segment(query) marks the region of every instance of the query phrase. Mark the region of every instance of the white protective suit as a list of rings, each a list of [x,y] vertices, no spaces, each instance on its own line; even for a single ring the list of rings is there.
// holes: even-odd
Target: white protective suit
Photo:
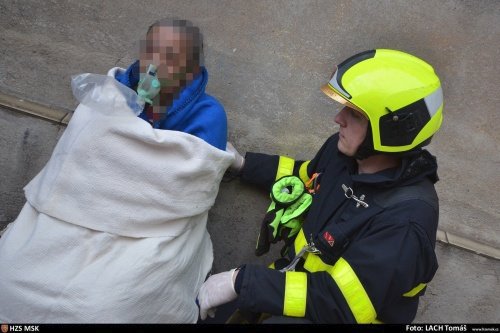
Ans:
[[[213,249],[206,227],[208,212],[214,203],[223,173],[233,160],[234,155],[220,150],[194,136],[180,132],[154,129],[146,122],[135,115],[143,109],[135,93],[108,76],[86,74],[73,78],[73,90],[80,103],[46,166],[24,189],[27,201],[15,222],[11,223],[0,239],[0,322],[151,323],[195,323],[199,314],[195,300],[199,289],[212,265]]]

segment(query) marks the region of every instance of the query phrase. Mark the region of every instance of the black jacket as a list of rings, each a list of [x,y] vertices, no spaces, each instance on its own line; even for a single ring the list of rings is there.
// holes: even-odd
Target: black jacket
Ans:
[[[377,320],[387,323],[408,323],[414,319],[418,306],[418,299],[425,289],[412,297],[402,296],[420,284],[429,282],[433,278],[438,266],[434,250],[438,220],[438,200],[433,184],[438,180],[436,159],[424,149],[403,156],[400,168],[389,169],[373,174],[357,174],[357,165],[355,160],[340,153],[337,148],[338,133],[329,138],[307,167],[307,176],[311,177],[315,173],[321,173],[320,190],[316,193],[303,226],[303,232],[307,240],[312,239],[321,252],[320,258],[324,264],[335,265],[340,258],[350,266],[364,289],[375,310]],[[256,312],[264,312],[276,315],[284,315],[285,274],[270,268],[249,264],[238,277],[239,295],[238,300],[240,308]],[[307,293],[305,317],[316,323],[355,323],[356,319],[350,307],[351,296],[345,296],[331,275],[324,271],[310,273],[299,265],[296,270],[307,272]],[[242,180],[262,187],[269,190],[275,180],[280,156],[247,152],[245,165],[242,174]],[[359,206],[355,200],[346,198],[342,184],[352,188],[354,195],[359,197],[363,194],[368,207]],[[295,175],[304,161],[295,161]],[[336,242],[328,242],[325,234],[333,236]],[[295,252],[292,248],[289,255],[294,258]]]

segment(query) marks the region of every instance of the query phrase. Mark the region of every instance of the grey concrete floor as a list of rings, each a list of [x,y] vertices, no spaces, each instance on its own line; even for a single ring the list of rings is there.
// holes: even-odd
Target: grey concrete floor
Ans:
[[[40,103],[56,110],[71,110],[77,105],[71,93],[70,76],[84,72],[103,73],[115,65],[126,67],[137,55],[135,45],[149,24],[160,17],[175,16],[192,20],[204,32],[206,65],[210,75],[208,91],[222,102],[228,115],[230,139],[240,151],[260,151],[308,159],[337,128],[332,119],[339,107],[319,92],[319,86],[326,81],[334,65],[354,53],[373,48],[393,48],[408,51],[432,63],[442,80],[445,96],[445,117],[442,128],[428,149],[438,157],[440,181],[437,185],[441,205],[440,229],[495,249],[500,249],[500,206],[497,202],[497,190],[500,186],[500,157],[499,80],[500,2],[493,0],[461,1],[457,0],[399,1],[393,0],[371,1],[159,1],[34,1],[0,0],[0,92]],[[500,322],[499,261],[442,244],[437,247],[441,266],[423,301],[416,319],[420,322]],[[1,108],[0,114],[0,224],[13,221],[24,201],[22,188],[43,166],[65,126]],[[218,200],[210,215],[209,230],[214,241],[216,270],[221,271],[246,262],[267,263],[273,257],[255,258],[253,252],[259,222],[269,202],[265,194],[235,182],[222,184]]]

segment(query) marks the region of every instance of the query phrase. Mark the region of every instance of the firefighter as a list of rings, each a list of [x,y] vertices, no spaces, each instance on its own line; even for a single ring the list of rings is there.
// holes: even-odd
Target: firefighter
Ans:
[[[301,179],[314,200],[303,214],[303,222],[296,233],[283,232],[287,225],[265,218],[258,245],[262,251],[262,236],[270,244],[282,238],[288,246],[282,258],[269,267],[250,264],[210,276],[201,287],[198,297],[201,319],[214,316],[216,307],[232,302],[244,313],[265,313],[272,316],[263,322],[362,323],[409,323],[416,317],[419,299],[436,272],[438,265],[434,249],[438,222],[438,199],[434,186],[438,180],[436,158],[423,148],[438,130],[442,121],[443,98],[440,80],[428,63],[405,52],[386,49],[376,49],[354,55],[337,66],[329,82],[320,88],[327,96],[342,104],[343,109],[334,117],[340,131],[329,137],[311,161],[296,161],[288,157],[247,152],[244,158],[230,145],[237,158],[232,168],[238,170],[242,181],[271,190],[282,177],[293,175]]]

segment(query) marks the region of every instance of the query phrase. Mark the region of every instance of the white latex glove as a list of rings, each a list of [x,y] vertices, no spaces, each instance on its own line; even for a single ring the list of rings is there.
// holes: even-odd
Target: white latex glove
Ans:
[[[235,159],[231,165],[230,168],[232,172],[238,173],[241,171],[244,165],[245,161],[244,157],[238,152],[232,144],[231,142],[227,142],[226,151],[235,155]]]
[[[215,316],[215,311],[217,306],[230,302],[237,298],[237,294],[234,288],[234,281],[237,273],[235,269],[225,272],[212,275],[205,281],[201,287],[197,297],[200,309],[200,316],[202,320],[206,320],[207,314],[212,318]]]

